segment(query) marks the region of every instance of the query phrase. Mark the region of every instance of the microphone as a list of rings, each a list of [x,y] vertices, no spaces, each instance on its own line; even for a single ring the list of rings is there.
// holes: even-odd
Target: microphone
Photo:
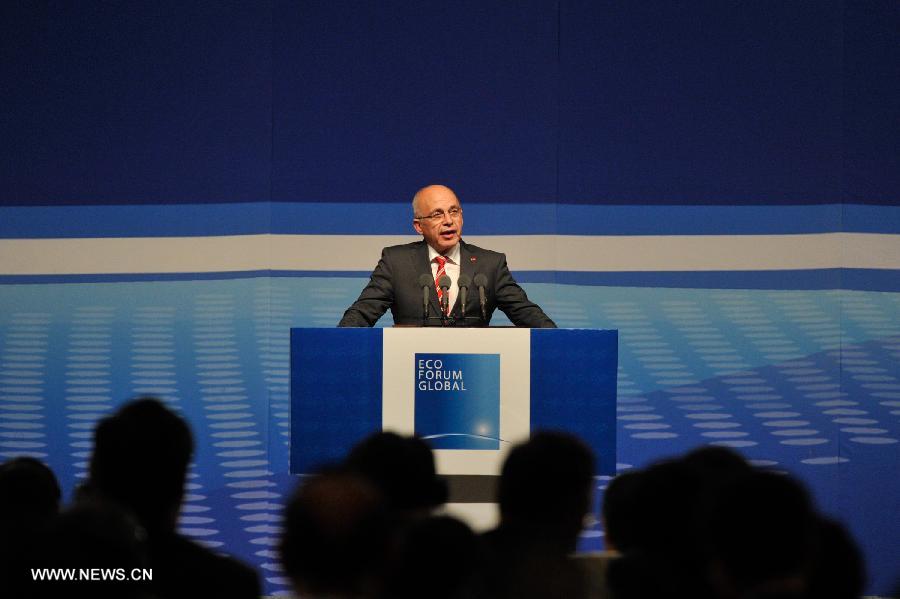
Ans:
[[[457,283],[459,288],[461,311],[461,316],[463,320],[466,318],[466,305],[468,288],[471,283],[471,278],[463,273],[459,275]]]
[[[422,289],[423,293],[423,320],[428,318],[430,294],[430,290],[434,283],[434,280],[430,274],[424,273],[419,276],[418,281],[419,285]]]
[[[479,273],[474,276],[473,282],[478,289],[479,295],[479,302],[482,320],[487,323],[486,299],[485,294],[485,287],[487,284],[487,277],[483,273]]]
[[[443,290],[441,303],[442,313],[442,317],[447,317],[449,310],[449,289],[452,284],[452,282],[449,276],[443,275],[438,281],[438,286]]]

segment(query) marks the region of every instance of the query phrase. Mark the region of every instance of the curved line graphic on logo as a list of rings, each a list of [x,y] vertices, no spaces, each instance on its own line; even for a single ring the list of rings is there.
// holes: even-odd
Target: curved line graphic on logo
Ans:
[[[424,440],[435,439],[447,437],[463,437],[486,440],[493,441],[497,441],[503,443],[511,443],[498,437],[498,438],[480,435],[461,433],[444,433],[440,434],[436,434],[419,437]]]

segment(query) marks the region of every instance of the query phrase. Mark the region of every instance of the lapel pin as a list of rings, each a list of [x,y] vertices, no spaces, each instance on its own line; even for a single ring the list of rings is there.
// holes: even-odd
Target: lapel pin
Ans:
[[[470,262],[474,263],[477,262],[477,257],[475,256],[471,256],[470,258]]]

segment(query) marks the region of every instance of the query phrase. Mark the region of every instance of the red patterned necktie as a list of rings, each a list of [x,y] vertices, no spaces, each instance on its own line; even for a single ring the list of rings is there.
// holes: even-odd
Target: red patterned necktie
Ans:
[[[439,304],[443,309],[443,305],[442,301],[443,297],[443,290],[439,284],[440,279],[446,274],[445,269],[447,258],[443,256],[438,256],[433,259],[437,262],[438,266],[437,272],[435,276],[435,286],[439,302]]]

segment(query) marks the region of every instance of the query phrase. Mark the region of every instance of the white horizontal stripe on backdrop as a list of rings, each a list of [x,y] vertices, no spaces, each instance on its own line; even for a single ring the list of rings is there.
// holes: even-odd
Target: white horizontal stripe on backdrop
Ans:
[[[798,235],[613,236],[466,236],[466,242],[506,253],[512,271],[624,272],[638,271],[753,271],[845,268],[868,269],[900,269],[900,234],[831,233]],[[44,275],[236,272],[271,270],[284,271],[370,271],[377,262],[382,247],[416,240],[411,236],[296,235],[261,235],[234,236],[34,239],[0,239],[0,275]]]

